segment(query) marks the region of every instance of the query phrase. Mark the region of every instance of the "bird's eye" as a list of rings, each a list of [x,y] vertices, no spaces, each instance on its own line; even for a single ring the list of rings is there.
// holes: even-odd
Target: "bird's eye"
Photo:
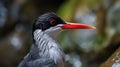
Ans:
[[[55,25],[56,24],[56,20],[52,19],[51,21],[50,19],[50,23],[51,25]]]

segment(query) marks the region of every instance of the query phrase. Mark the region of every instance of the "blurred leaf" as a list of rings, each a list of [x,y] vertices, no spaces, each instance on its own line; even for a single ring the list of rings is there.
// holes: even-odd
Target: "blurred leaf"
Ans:
[[[88,8],[92,8],[98,5],[98,3],[99,5],[102,0],[87,0],[87,4]]]
[[[58,15],[62,18],[67,21],[70,21],[72,19],[74,12],[75,9],[77,5],[77,3],[81,3],[82,0],[67,0],[66,2],[62,4],[58,11]]]

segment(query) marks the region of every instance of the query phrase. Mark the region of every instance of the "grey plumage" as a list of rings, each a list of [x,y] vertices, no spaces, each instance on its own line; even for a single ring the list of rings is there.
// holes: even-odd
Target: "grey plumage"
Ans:
[[[48,35],[50,34],[45,32],[47,31],[42,31],[39,29],[35,31],[34,34],[34,38],[35,42],[32,46],[29,53],[28,52],[27,56],[25,56],[23,60],[19,65],[18,67],[62,67],[64,66],[63,61],[64,63],[64,54],[62,50],[58,44],[57,46],[57,43],[53,40],[51,36]]]

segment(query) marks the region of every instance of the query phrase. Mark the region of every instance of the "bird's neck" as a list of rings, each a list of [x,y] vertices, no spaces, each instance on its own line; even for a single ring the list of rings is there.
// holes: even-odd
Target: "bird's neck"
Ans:
[[[55,40],[54,39],[56,38],[56,36],[51,36],[51,34],[48,35],[49,34],[38,29],[38,30],[35,31],[33,36],[34,38],[35,43],[37,43],[37,44],[42,44],[42,42],[46,41],[45,42],[49,42],[50,40],[51,42],[55,42]],[[51,41],[52,40],[52,41]]]
[[[36,30],[34,33],[34,36],[35,42],[37,45],[40,52],[39,51],[39,56],[43,57],[47,57],[52,58],[57,64],[58,60],[61,60],[62,59],[64,54],[62,50],[58,44],[57,46],[57,44],[54,39],[53,39],[48,35],[40,30]]]
[[[35,43],[38,47],[41,52],[44,51],[46,51],[46,47],[49,51],[50,47],[54,46],[52,47],[58,47],[58,46],[55,40],[49,35],[45,32],[42,31],[38,29],[38,31],[37,29],[34,33],[34,37]]]

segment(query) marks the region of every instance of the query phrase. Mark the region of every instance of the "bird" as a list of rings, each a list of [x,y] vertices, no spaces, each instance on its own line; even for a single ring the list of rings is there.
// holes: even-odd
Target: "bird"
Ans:
[[[28,54],[27,54],[19,64],[18,67],[63,67],[65,66],[64,61],[65,63],[65,54],[63,50],[60,46],[56,41],[57,40],[55,40],[57,36],[62,30],[67,29],[95,29],[95,27],[89,25],[76,23],[72,23],[66,22],[63,20],[53,12],[49,12],[45,13],[40,16],[33,22],[32,35],[33,39],[33,43]]]

